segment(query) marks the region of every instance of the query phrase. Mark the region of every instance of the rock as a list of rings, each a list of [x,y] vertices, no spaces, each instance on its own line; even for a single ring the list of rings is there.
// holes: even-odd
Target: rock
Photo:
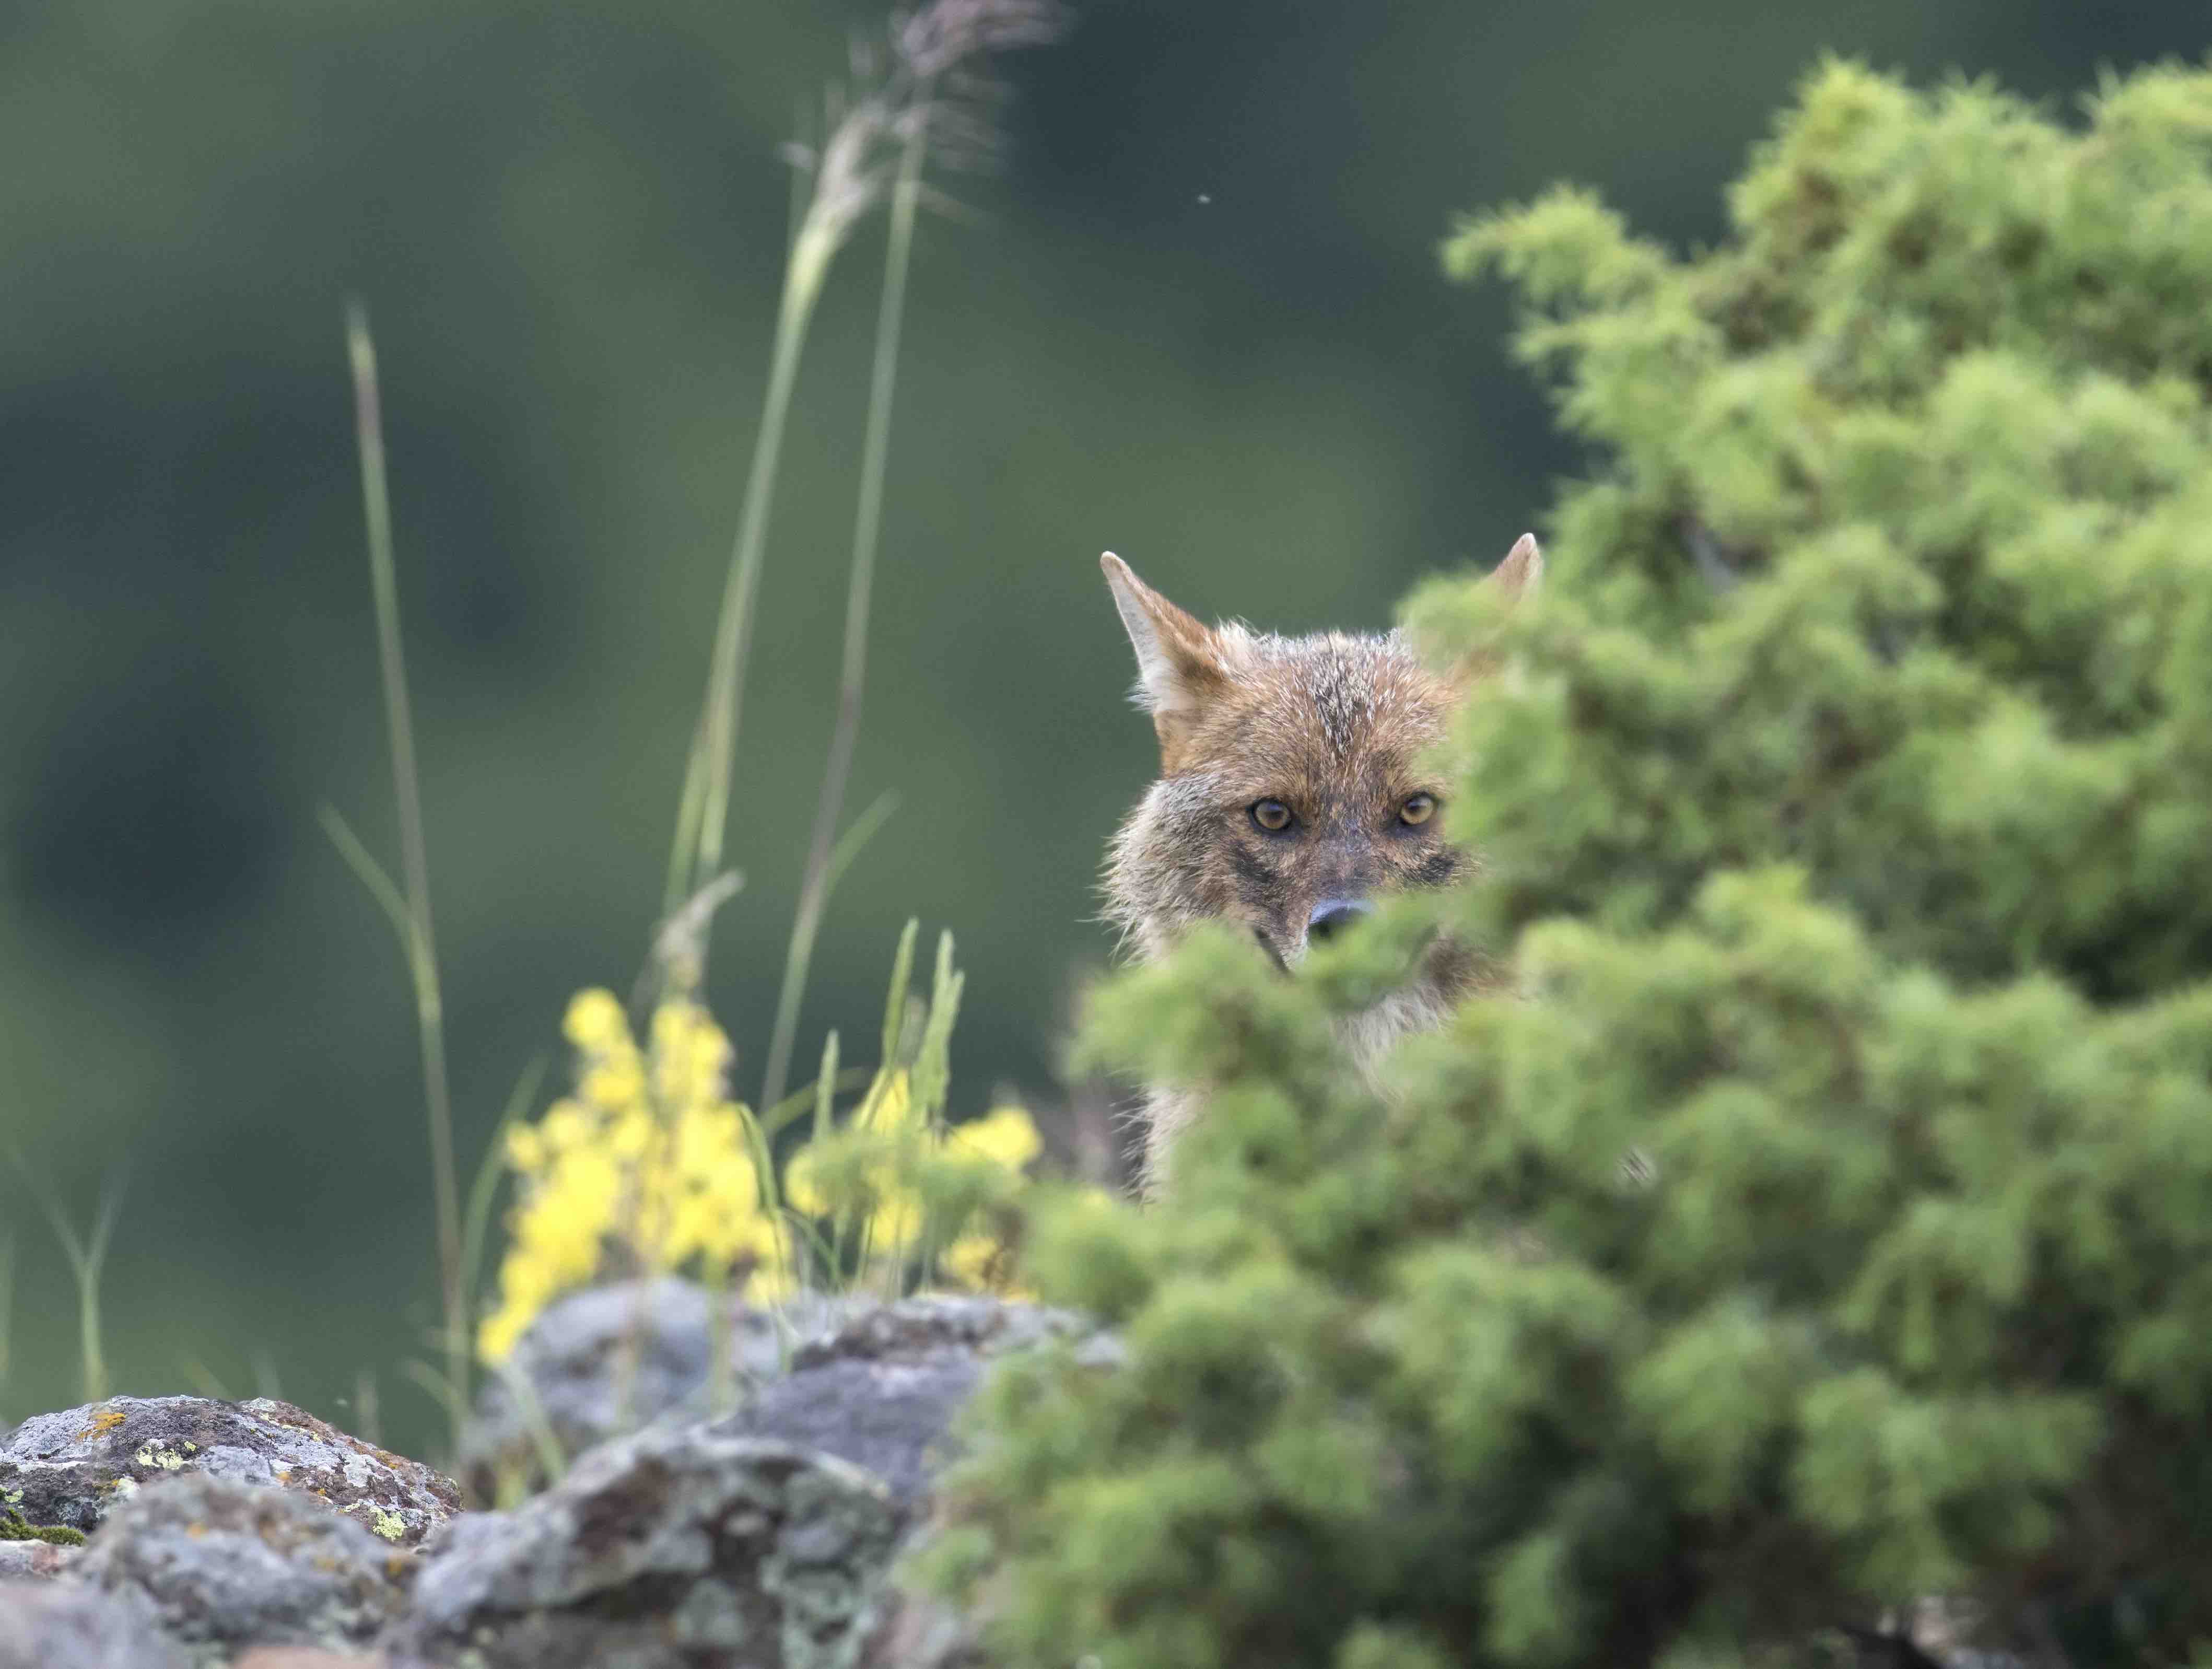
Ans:
[[[239,1403],[188,1397],[141,1398],[125,1397],[26,1420],[0,1447],[0,1508],[15,1511],[34,1524],[65,1526],[89,1532],[148,1481],[187,1471],[300,1492],[356,1520],[387,1544],[412,1548],[460,1509],[458,1486],[426,1466],[373,1447],[286,1403],[264,1398]]]
[[[482,1500],[504,1500],[544,1483],[533,1421],[538,1415],[563,1455],[572,1456],[646,1425],[691,1423],[708,1417],[713,1300],[702,1286],[672,1276],[586,1288],[556,1300],[532,1322],[500,1374],[487,1375],[462,1445],[459,1471]],[[853,1307],[849,1301],[809,1293],[771,1310],[725,1300],[732,1389],[741,1395],[781,1372],[794,1347],[833,1329]]]
[[[163,1633],[185,1646],[199,1669],[226,1664],[246,1647],[266,1644],[363,1648],[400,1616],[418,1561],[308,1495],[200,1473],[153,1483],[113,1511],[70,1573],[75,1582],[137,1599],[155,1617]]]
[[[234,1669],[386,1669],[386,1660],[380,1657],[366,1658],[348,1654],[343,1655],[310,1648],[257,1648],[238,1660]]]
[[[133,1601],[70,1582],[0,1582],[0,1669],[191,1669],[191,1659],[179,1647],[164,1638],[143,1609]]]
[[[61,1575],[81,1551],[78,1548],[57,1545],[34,1541],[0,1541],[0,1582],[24,1579],[45,1579]]]
[[[840,1669],[860,1663],[899,1533],[899,1518],[879,1483],[825,1454],[695,1428],[649,1430],[604,1446],[584,1457],[559,1484],[515,1509],[459,1518],[427,1548],[410,1616],[384,1642],[397,1660],[468,1669]]]
[[[943,1462],[951,1419],[973,1395],[990,1357],[1055,1337],[1085,1337],[1090,1325],[1072,1314],[987,1297],[932,1296],[906,1299],[859,1313],[833,1334],[799,1348],[787,1374],[763,1384],[738,1413],[712,1428],[720,1434],[773,1439],[810,1447],[861,1466],[883,1480],[902,1514],[913,1518],[926,1503],[929,1480]],[[1106,1351],[1111,1344],[1101,1335],[1083,1348]]]

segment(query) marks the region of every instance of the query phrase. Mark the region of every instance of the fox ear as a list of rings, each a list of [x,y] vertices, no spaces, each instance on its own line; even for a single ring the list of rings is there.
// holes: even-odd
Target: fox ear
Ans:
[[[1138,700],[1152,713],[1162,750],[1164,768],[1170,770],[1205,704],[1225,690],[1231,679],[1228,661],[1218,634],[1139,581],[1121,558],[1109,551],[1099,559],[1137,658],[1139,675]]]
[[[1539,589],[1545,565],[1540,545],[1532,533],[1523,533],[1485,582],[1504,600],[1513,603]]]
[[[1544,570],[1541,550],[1533,533],[1524,533],[1489,576],[1480,582],[1480,589],[1492,598],[1496,612],[1502,617],[1539,589]],[[1465,654],[1443,674],[1448,684],[1462,692],[1498,670],[1498,658],[1494,649],[1486,644]]]

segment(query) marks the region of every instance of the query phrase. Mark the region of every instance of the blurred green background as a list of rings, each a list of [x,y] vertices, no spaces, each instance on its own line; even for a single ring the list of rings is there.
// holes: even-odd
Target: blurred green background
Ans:
[[[74,1296],[37,1195],[87,1221],[101,1178],[127,1166],[130,1189],[105,1288],[118,1389],[280,1388],[343,1424],[359,1369],[379,1373],[390,1441],[427,1449],[435,1411],[398,1376],[433,1315],[434,1257],[410,997],[386,928],[315,825],[325,800],[396,855],[343,355],[341,300],[362,295],[377,326],[465,1167],[574,987],[632,978],[652,920],[764,369],[790,192],[777,152],[880,13],[796,0],[17,1],[0,12],[0,1128],[31,1173],[0,1173],[0,1231],[17,1243],[15,1349],[0,1416],[78,1400]],[[1379,624],[1417,576],[1498,556],[1574,465],[1503,345],[1503,296],[1449,289],[1434,255],[1451,215],[1575,178],[1678,244],[1717,235],[1718,189],[1793,81],[1826,49],[1924,77],[1984,74],[2063,105],[2102,68],[2204,51],[2201,5],[2040,0],[1871,0],[1834,5],[1094,0],[1061,46],[1009,60],[1006,169],[948,183],[971,212],[923,225],[891,457],[869,704],[849,808],[896,789],[903,806],[834,899],[799,1050],[810,1061],[827,1025],[869,1036],[890,946],[908,912],[955,931],[969,977],[954,1110],[1006,1083],[1049,1098],[1066,984],[1107,951],[1091,890],[1101,844],[1152,768],[1149,727],[1123,703],[1133,667],[1095,565],[1107,546],[1193,610],[1292,630]],[[750,883],[720,922],[713,996],[756,1078],[830,719],[881,224],[840,264],[808,352],[764,580],[730,846]]]

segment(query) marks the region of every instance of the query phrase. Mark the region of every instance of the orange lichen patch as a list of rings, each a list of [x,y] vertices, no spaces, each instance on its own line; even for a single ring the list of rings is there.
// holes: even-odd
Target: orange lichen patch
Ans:
[[[92,1416],[86,1428],[77,1434],[75,1441],[82,1442],[112,1430],[125,1422],[127,1416],[122,1410],[105,1410]]]
[[[192,1539],[200,1539],[209,1533],[209,1528],[204,1523],[194,1522],[186,1526],[186,1535]]]

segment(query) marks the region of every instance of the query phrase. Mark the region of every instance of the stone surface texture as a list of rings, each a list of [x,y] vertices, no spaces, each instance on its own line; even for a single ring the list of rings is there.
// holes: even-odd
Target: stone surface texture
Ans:
[[[141,1601],[167,1636],[185,1647],[198,1669],[228,1664],[246,1648],[262,1645],[365,1649],[401,1615],[418,1561],[311,1495],[201,1474],[151,1483],[110,1515],[70,1573],[70,1581]]]
[[[968,1620],[898,1587],[897,1559],[930,1530],[931,1486],[992,1356],[1060,1337],[1104,1366],[1115,1359],[1115,1342],[1073,1317],[983,1297],[811,1300],[777,1316],[733,1307],[723,1333],[700,1288],[659,1280],[580,1294],[556,1306],[515,1355],[514,1380],[486,1398],[493,1424],[472,1455],[489,1471],[519,1443],[537,1460],[532,1407],[578,1458],[561,1481],[511,1510],[462,1514],[453,1483],[281,1403],[118,1398],[27,1421],[0,1445],[0,1509],[90,1533],[84,1549],[0,1543],[0,1669],[969,1669],[978,1661]],[[705,1423],[708,1358],[716,1337],[729,1339],[738,1411]],[[607,1439],[626,1401],[644,1428]]]
[[[510,1481],[539,1486],[538,1417],[563,1453],[573,1456],[627,1431],[657,1423],[677,1424],[707,1418],[716,1303],[720,1302],[732,1389],[743,1395],[781,1374],[796,1347],[834,1328],[854,1307],[848,1300],[805,1293],[771,1310],[711,1295],[696,1283],[664,1276],[584,1289],[555,1300],[533,1322],[499,1373],[487,1375],[463,1447],[459,1467],[481,1500],[498,1500]]]
[[[47,1579],[62,1574],[82,1553],[79,1548],[51,1545],[37,1541],[0,1541],[0,1582],[25,1579]]]
[[[390,1546],[413,1547],[459,1510],[458,1487],[428,1467],[368,1444],[286,1403],[266,1398],[235,1403],[191,1397],[120,1398],[25,1420],[0,1447],[0,1504],[38,1525],[65,1525],[89,1533],[147,1483],[189,1472],[308,1495],[354,1519]]]
[[[1083,1349],[1103,1355],[1111,1346],[1075,1315],[985,1297],[914,1297],[858,1313],[835,1332],[797,1349],[788,1374],[764,1383],[740,1410],[712,1428],[720,1434],[773,1439],[812,1447],[861,1466],[882,1479],[903,1513],[913,1516],[926,1502],[929,1479],[946,1458],[951,1422],[974,1393],[991,1356],[1056,1337],[1084,1338]]]
[[[725,1436],[697,1428],[649,1430],[596,1449],[550,1490],[512,1511],[466,1515],[429,1547],[409,1617],[385,1644],[395,1660],[470,1669],[837,1669],[859,1664],[876,1622],[900,1521],[878,1482],[838,1460],[786,1445]]]
[[[161,1635],[148,1613],[133,1601],[70,1581],[0,1582],[0,1669],[193,1669],[189,1654]]]

